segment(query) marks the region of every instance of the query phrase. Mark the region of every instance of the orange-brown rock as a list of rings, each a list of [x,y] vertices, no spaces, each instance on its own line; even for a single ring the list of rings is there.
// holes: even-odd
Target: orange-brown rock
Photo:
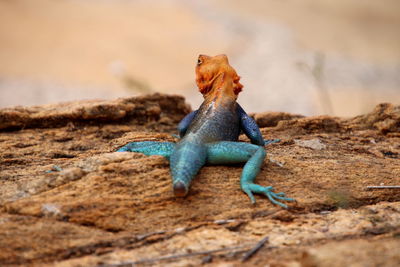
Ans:
[[[144,264],[179,266],[206,264],[211,265],[225,264],[240,265],[243,255],[265,236],[269,236],[269,242],[245,263],[251,266],[331,266],[345,266],[354,263],[372,266],[395,266],[400,263],[398,251],[400,244],[400,191],[395,189],[366,190],[367,185],[400,185],[400,107],[384,103],[369,114],[346,119],[323,116],[309,117],[278,113],[255,114],[265,138],[280,138],[282,142],[268,146],[268,157],[256,181],[263,185],[273,185],[277,191],[283,191],[298,201],[287,210],[274,206],[266,199],[257,195],[257,205],[252,205],[246,195],[241,192],[238,181],[243,166],[208,166],[203,168],[193,184],[190,194],[182,200],[172,195],[168,163],[164,158],[157,156],[147,157],[138,153],[114,152],[117,148],[131,141],[148,140],[164,140],[173,141],[176,124],[190,110],[182,97],[158,94],[111,101],[83,101],[64,104],[24,108],[0,109],[0,265],[82,266]],[[241,141],[248,141],[245,136],[241,136]]]

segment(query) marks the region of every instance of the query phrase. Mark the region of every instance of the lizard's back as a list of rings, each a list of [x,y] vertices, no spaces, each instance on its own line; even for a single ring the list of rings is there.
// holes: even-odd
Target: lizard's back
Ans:
[[[205,101],[201,106],[196,116],[187,131],[181,142],[184,143],[189,142],[199,144],[205,144],[220,141],[237,141],[240,133],[239,119],[237,114],[236,103],[235,101],[225,100],[220,100],[216,101]]]

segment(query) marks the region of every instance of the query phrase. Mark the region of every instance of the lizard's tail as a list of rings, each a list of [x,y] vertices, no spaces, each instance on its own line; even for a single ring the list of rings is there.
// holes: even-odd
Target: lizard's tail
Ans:
[[[191,181],[205,163],[207,154],[205,146],[203,145],[191,143],[182,143],[177,145],[175,149],[170,158],[170,165],[173,182],[173,189],[175,196],[184,197],[188,192]]]

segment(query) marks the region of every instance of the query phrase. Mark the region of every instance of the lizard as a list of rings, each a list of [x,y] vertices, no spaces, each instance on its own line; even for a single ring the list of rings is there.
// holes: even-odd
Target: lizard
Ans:
[[[263,194],[273,203],[287,209],[287,205],[279,201],[294,201],[294,199],[286,197],[283,192],[275,193],[272,186],[262,186],[254,183],[266,155],[264,145],[280,140],[264,140],[259,128],[254,119],[249,116],[237,102],[238,94],[242,91],[243,85],[239,82],[240,78],[233,67],[229,63],[227,56],[223,54],[212,57],[204,55],[199,55],[195,69],[197,87],[205,99],[198,110],[193,111],[184,117],[178,125],[180,139],[177,143],[171,142],[147,141],[131,142],[116,151],[121,152],[137,152],[147,155],[161,155],[169,160],[174,196],[183,197],[188,194],[191,181],[205,164],[228,164],[245,163],[240,180],[241,189],[247,194],[253,204],[256,202],[253,194]],[[250,139],[251,143],[237,142],[241,131]]]

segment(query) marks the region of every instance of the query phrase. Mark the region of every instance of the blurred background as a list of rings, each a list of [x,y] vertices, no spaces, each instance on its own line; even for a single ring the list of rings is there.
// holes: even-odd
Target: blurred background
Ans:
[[[375,104],[382,102],[400,103],[400,0],[367,1],[363,0],[217,0],[146,0],[0,0],[0,107],[43,104],[84,99],[110,99],[155,92],[183,94],[194,109],[203,101],[196,88],[194,70],[198,54],[216,55],[223,53],[228,55],[231,64],[242,78],[244,89],[238,100],[248,112],[283,111],[308,115],[329,114],[339,116],[351,116],[369,112]]]

